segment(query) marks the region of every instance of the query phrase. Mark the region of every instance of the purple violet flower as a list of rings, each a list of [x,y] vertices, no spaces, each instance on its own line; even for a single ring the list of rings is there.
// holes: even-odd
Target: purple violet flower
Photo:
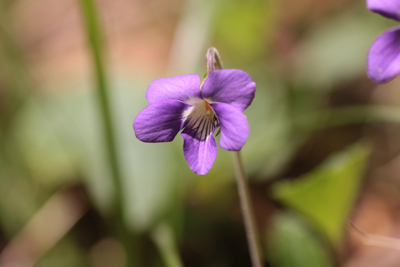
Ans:
[[[377,38],[371,46],[368,53],[367,64],[367,71],[370,78],[377,83],[384,83],[389,81],[395,77],[400,73],[400,27],[396,27],[386,31]],[[372,11],[380,14],[383,16],[400,22],[400,0],[367,0],[367,7]]]
[[[255,94],[256,85],[247,73],[237,69],[225,69],[211,72],[201,86],[199,76],[194,74],[158,79],[152,82],[146,91],[146,98],[150,105],[140,112],[134,121],[133,126],[136,137],[143,142],[169,142],[173,140],[180,130],[184,130],[180,133],[184,140],[183,147],[184,156],[190,167],[197,174],[207,174],[213,164],[217,154],[217,145],[213,134],[217,128],[221,127],[220,145],[224,150],[239,151],[245,143],[249,134],[249,127],[246,117],[243,112],[251,103]]]

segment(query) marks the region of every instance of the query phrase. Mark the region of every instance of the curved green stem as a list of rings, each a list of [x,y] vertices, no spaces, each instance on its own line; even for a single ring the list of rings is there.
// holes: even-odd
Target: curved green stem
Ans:
[[[247,240],[249,248],[252,263],[253,267],[262,267],[261,255],[259,246],[258,233],[254,218],[250,195],[242,162],[240,154],[240,151],[234,151],[234,156],[235,170],[240,201],[243,218],[246,231]],[[216,48],[212,47],[208,49],[206,56],[207,64],[207,70],[208,74],[216,70],[223,69],[223,65],[219,54]]]

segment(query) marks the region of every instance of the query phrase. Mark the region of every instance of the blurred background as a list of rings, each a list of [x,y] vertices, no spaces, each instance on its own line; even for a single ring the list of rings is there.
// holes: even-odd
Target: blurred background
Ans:
[[[237,68],[248,72],[257,85],[256,97],[246,112],[252,132],[242,152],[249,183],[266,266],[282,267],[299,266],[315,267],[344,266],[399,266],[398,240],[391,239],[393,246],[369,246],[370,234],[400,239],[400,178],[399,174],[400,130],[400,78],[383,85],[376,85],[366,77],[366,56],[369,46],[380,33],[396,24],[368,11],[362,0],[251,0],[95,0],[95,7],[85,4],[86,0],[1,0],[0,5],[0,267],[18,267],[89,266],[102,267],[137,266],[196,267],[251,266],[236,187],[231,152],[221,149],[209,174],[197,177],[185,162],[182,151],[182,139],[178,136],[172,143],[146,144],[136,140],[132,127],[135,116],[147,105],[145,93],[150,82],[157,78],[194,73],[202,76],[206,71],[205,53],[211,45],[218,49],[226,68]],[[99,31],[103,38],[101,66],[110,104],[121,183],[119,191],[110,163],[97,90],[99,79],[93,60],[93,46],[100,45],[95,37],[89,46],[90,23],[94,13],[99,17]]]

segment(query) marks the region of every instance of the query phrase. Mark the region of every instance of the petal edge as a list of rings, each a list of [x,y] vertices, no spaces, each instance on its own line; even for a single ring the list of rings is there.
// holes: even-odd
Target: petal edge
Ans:
[[[217,116],[221,126],[221,133],[220,144],[221,148],[231,151],[240,151],[246,142],[249,135],[249,127],[248,122],[246,117],[240,110],[233,106],[228,104],[222,103],[213,103],[209,105],[214,109]]]
[[[397,20],[395,21],[400,21],[400,1],[396,0],[367,0],[367,5],[368,9],[383,16],[387,18]]]
[[[190,105],[174,100],[164,100],[151,104],[140,112],[136,117],[133,124],[133,128],[136,136],[140,141],[152,143],[159,142],[169,142],[173,140],[177,134],[182,129],[183,123],[183,114],[185,110],[191,107]]]
[[[370,78],[374,81],[378,83],[384,83],[389,81],[400,73],[400,27],[390,29],[381,34],[374,42],[371,46],[368,52],[367,63],[367,71]]]
[[[187,102],[194,98],[199,100],[200,96],[200,77],[195,74],[188,74],[184,75],[164,78],[160,78],[153,81],[149,86],[146,92],[146,98],[149,103],[153,103],[164,100],[176,100],[184,102]]]
[[[201,95],[203,99],[208,99],[212,102],[220,102],[230,104],[236,107],[242,111],[246,109],[251,103],[255,95],[256,85],[252,80],[249,74],[243,71],[235,69],[225,69],[223,70],[218,70],[210,73],[206,79],[201,89]]]
[[[216,157],[218,148],[214,137],[212,133],[205,141],[200,141],[196,139],[185,133],[181,133],[181,135],[184,140],[183,146],[184,156],[192,171],[199,175],[203,175],[207,174],[213,165]]]

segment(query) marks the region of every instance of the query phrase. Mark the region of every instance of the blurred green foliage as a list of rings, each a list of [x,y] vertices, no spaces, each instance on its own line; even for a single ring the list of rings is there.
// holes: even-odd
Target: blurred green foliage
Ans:
[[[329,267],[334,266],[333,257],[315,233],[309,228],[307,224],[292,214],[288,213],[279,213],[273,219],[273,224],[271,228],[271,232],[268,236],[267,234],[268,254],[274,267],[275,266],[289,267],[296,266],[323,267]]]
[[[194,60],[187,66],[199,66],[186,71],[203,75],[206,69],[204,55],[208,46],[217,46],[226,68],[238,68],[248,71],[257,85],[256,99],[246,112],[251,130],[250,137],[242,152],[246,170],[253,188],[260,189],[263,193],[256,206],[266,207],[265,202],[270,205],[266,183],[273,183],[289,172],[299,150],[315,130],[328,126],[331,113],[336,125],[356,123],[359,117],[352,121],[346,121],[347,116],[336,116],[328,103],[330,92],[348,83],[365,79],[365,54],[375,36],[392,23],[368,13],[363,3],[350,1],[342,9],[333,11],[299,32],[295,26],[299,21],[285,21],[284,13],[291,8],[291,1],[236,1],[220,0],[217,5],[211,1],[205,2],[200,10],[196,1],[185,1],[175,12],[194,12],[195,22],[182,19],[186,15],[181,13],[168,23],[177,28],[203,29],[193,34],[175,35],[173,42],[183,52],[177,61]],[[17,31],[18,17],[13,17],[13,8],[17,8],[16,1],[9,1],[1,4],[0,46],[0,246],[12,240],[53,193],[64,187],[79,184],[88,192],[91,207],[102,216],[92,226],[92,242],[83,246],[74,233],[69,233],[41,259],[38,266],[87,266],[91,264],[87,254],[100,239],[113,233],[111,229],[94,230],[112,213],[113,188],[101,124],[91,77],[86,74],[62,77],[55,80],[35,81],[29,60],[23,54],[29,52],[30,46],[20,47],[21,37]],[[207,262],[207,266],[226,266],[226,262],[241,264],[247,253],[243,229],[235,226],[240,223],[230,152],[220,149],[213,168],[207,176],[199,177],[191,172],[183,157],[181,137],[167,144],[143,144],[135,138],[132,128],[134,117],[146,106],[145,91],[151,80],[160,77],[160,73],[144,74],[139,72],[143,62],[133,62],[138,66],[136,70],[116,68],[113,62],[107,62],[113,121],[122,176],[123,194],[127,223],[134,234],[145,238],[139,249],[150,251],[144,257],[153,258],[147,266],[179,266],[180,255],[183,262]],[[362,145],[358,145],[333,157],[312,171],[295,176],[296,180],[281,182],[274,187],[274,196],[286,206],[275,211],[270,229],[260,228],[269,234],[267,260],[274,266],[335,266],[334,255],[320,234],[324,235],[337,247],[341,245],[343,229],[358,193],[369,149]],[[309,115],[326,114],[323,120],[300,120]],[[200,43],[199,47],[184,47],[188,40]],[[210,17],[201,16],[204,10],[212,10]],[[201,240],[202,247],[194,246],[192,240]],[[188,52],[199,57],[188,58],[183,54]],[[293,215],[285,209],[298,211],[301,215]],[[280,48],[281,42],[285,43],[289,49]],[[265,207],[264,213],[273,212]],[[204,219],[205,214],[213,218]],[[358,120],[364,122],[365,116]]]
[[[369,154],[369,149],[364,145],[358,145],[346,151],[331,157],[324,165],[320,166],[315,170],[306,174],[295,181],[291,181],[276,184],[273,191],[274,197],[286,205],[303,215],[313,223],[330,241],[336,247],[341,244],[347,219],[353,207],[362,180],[366,165],[366,160]]]
[[[266,48],[270,39],[270,34],[274,25],[275,16],[274,12],[275,10],[274,6],[276,1],[266,1],[260,0],[248,2],[233,0],[235,1],[222,1],[219,8],[216,12],[215,22],[213,26],[213,34],[218,48],[225,48],[227,53],[236,55],[232,57],[227,62],[236,62],[247,63],[256,61],[261,56],[265,55]]]

